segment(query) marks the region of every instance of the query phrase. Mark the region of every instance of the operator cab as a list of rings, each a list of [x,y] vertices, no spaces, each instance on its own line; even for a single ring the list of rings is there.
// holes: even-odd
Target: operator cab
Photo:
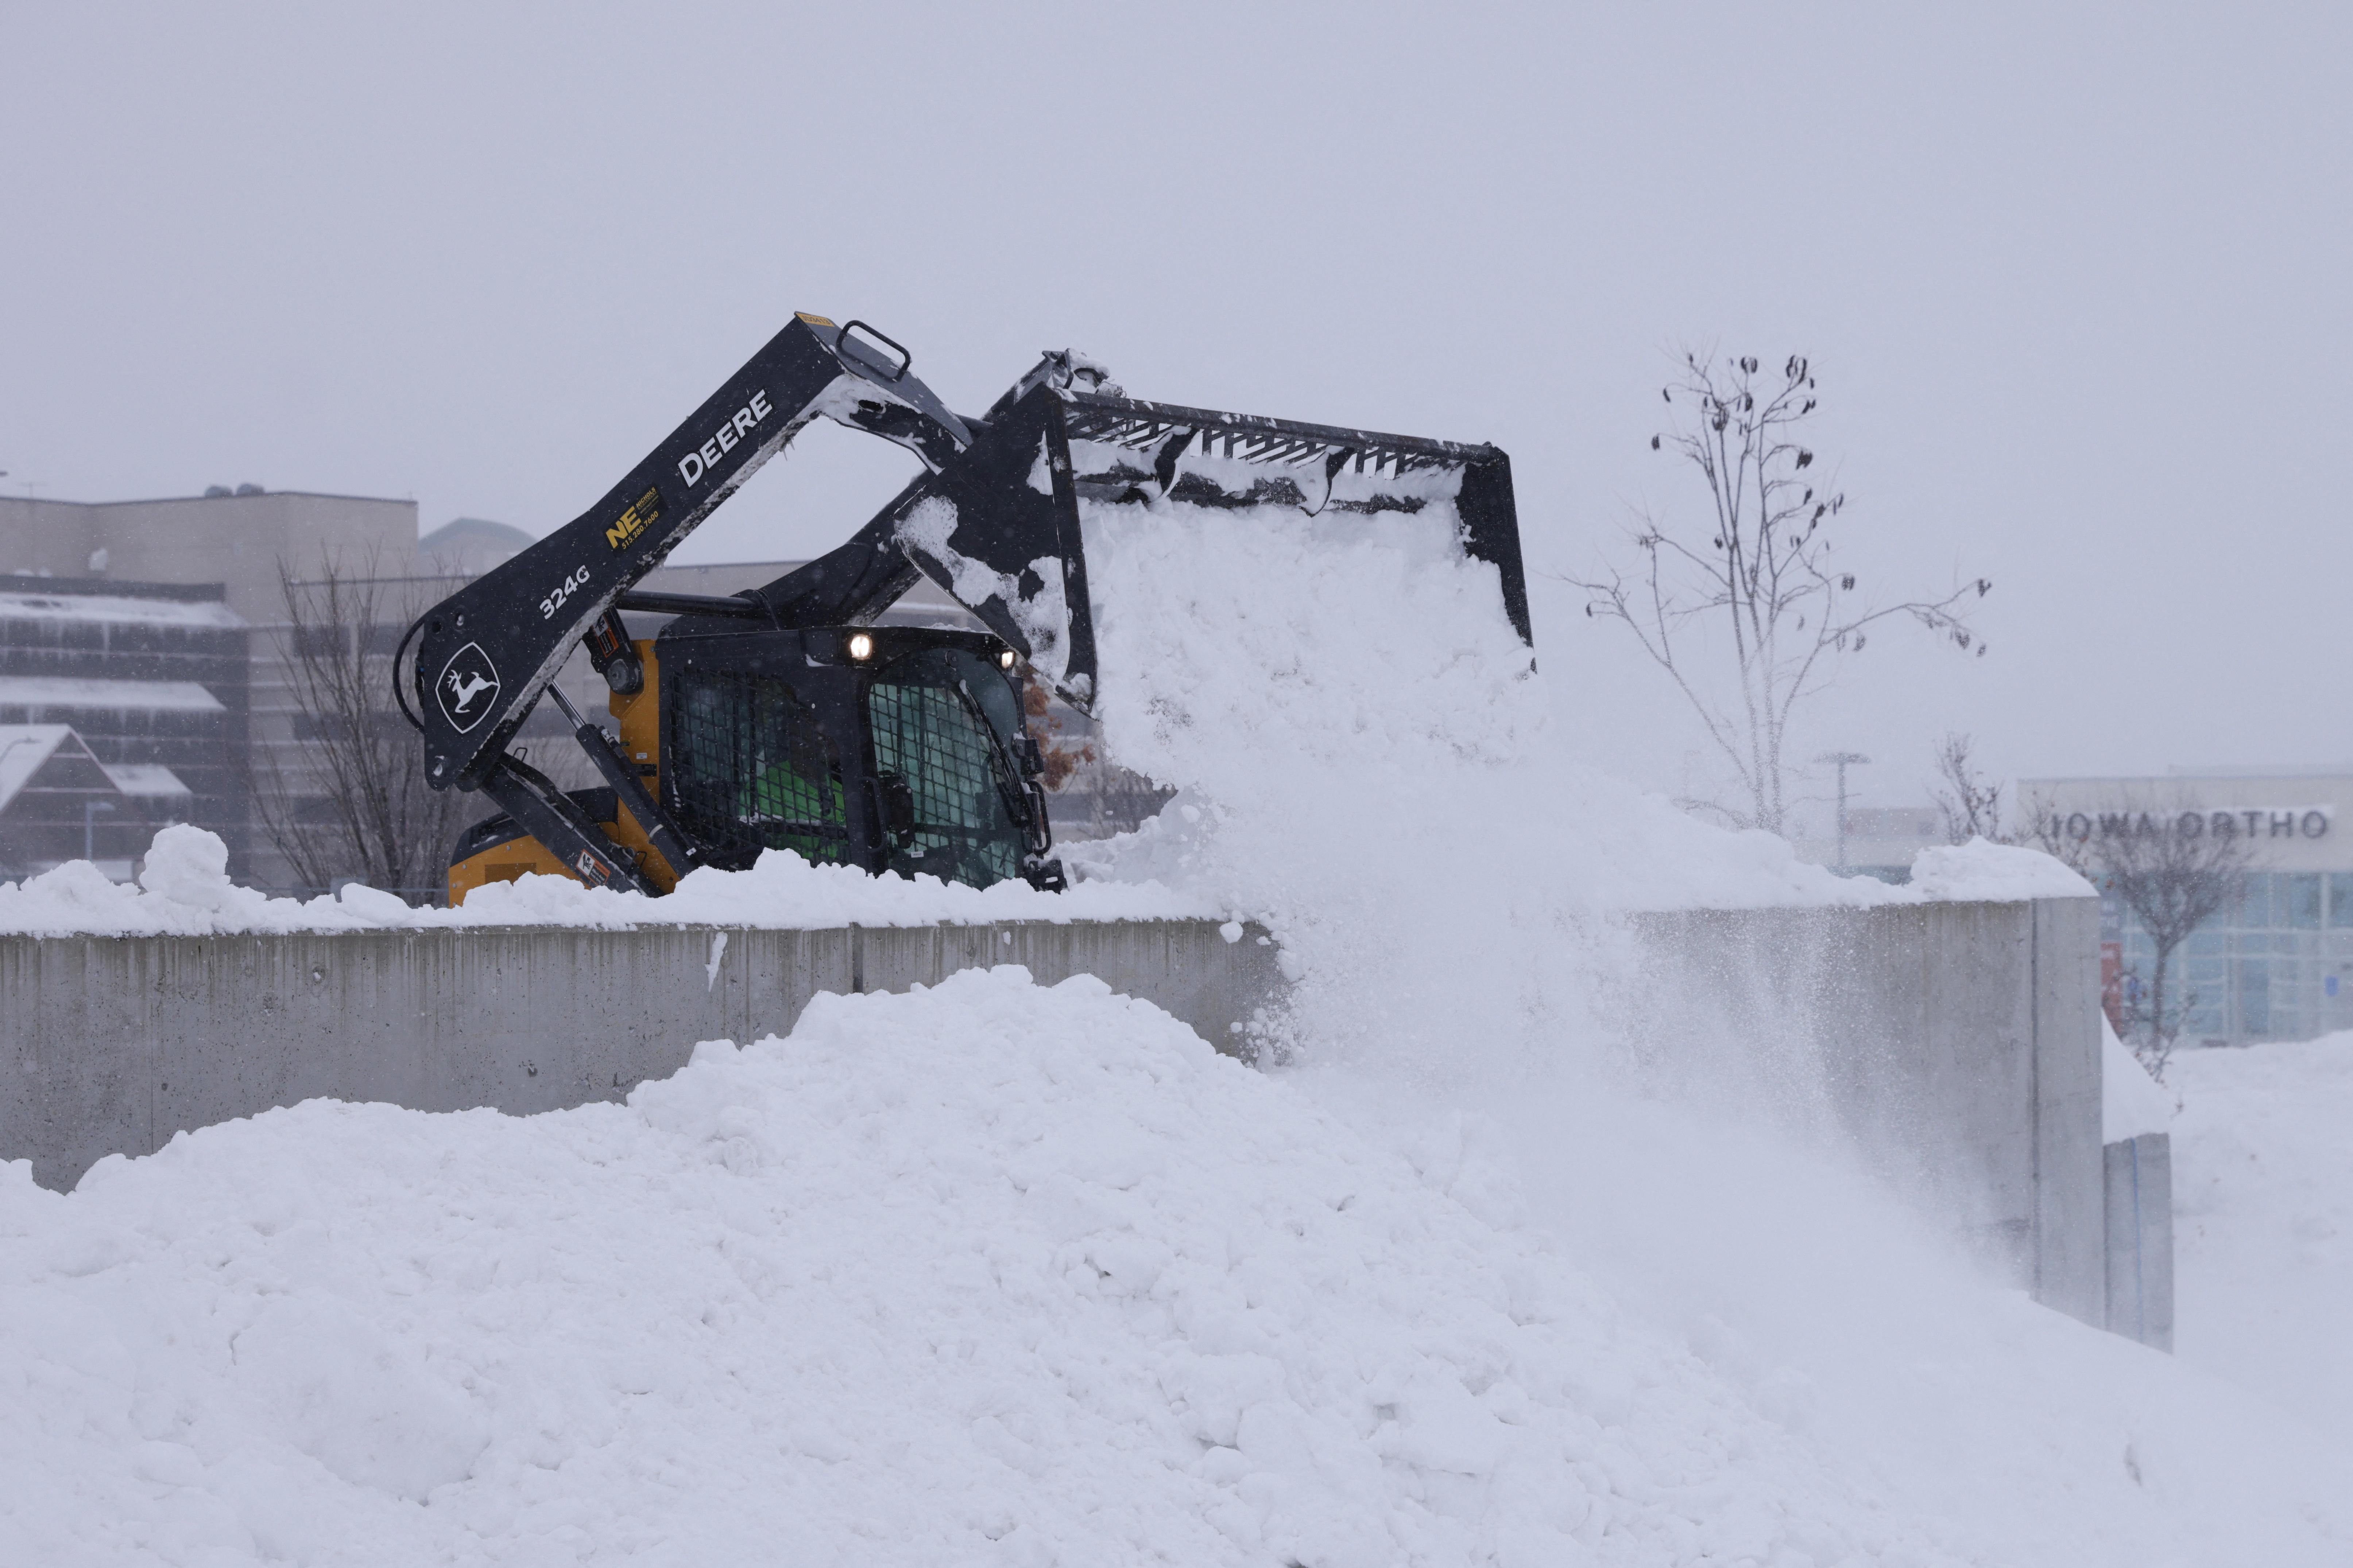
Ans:
[[[839,864],[982,887],[1018,878],[1050,889],[1063,885],[1047,826],[1039,750],[1025,728],[1013,650],[991,634],[886,626],[779,630],[731,616],[685,615],[633,647],[644,671],[639,690],[612,697],[621,751],[704,866],[744,870],[768,850],[789,851],[814,864]],[[458,904],[473,887],[533,872],[573,874],[508,816],[495,816],[469,830],[451,857],[450,901]],[[677,879],[611,789],[569,792],[613,842],[634,853],[643,873],[665,892]]]

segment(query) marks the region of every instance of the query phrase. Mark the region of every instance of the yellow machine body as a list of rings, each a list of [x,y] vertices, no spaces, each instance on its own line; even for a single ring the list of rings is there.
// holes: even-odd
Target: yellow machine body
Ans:
[[[617,723],[623,759],[638,768],[648,791],[659,798],[659,683],[654,642],[640,638],[632,644],[644,669],[643,683],[634,695],[612,694],[608,708]],[[450,866],[448,873],[448,903],[457,908],[473,889],[491,882],[513,881],[527,874],[558,876],[580,882],[579,875],[519,826],[512,837]],[[625,808],[616,808],[611,820],[597,824],[607,837],[633,855],[642,874],[664,894],[673,889],[678,875],[652,847],[645,830]]]

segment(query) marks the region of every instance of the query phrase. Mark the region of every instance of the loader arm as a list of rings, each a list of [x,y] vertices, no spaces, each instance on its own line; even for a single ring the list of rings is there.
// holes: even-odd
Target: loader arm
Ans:
[[[1078,504],[1060,388],[1043,382],[980,426],[970,447],[936,474],[918,477],[847,543],[745,596],[768,608],[781,626],[869,623],[923,574],[934,582],[1019,653],[1039,677],[1083,708],[1092,700],[1096,667]]]
[[[586,512],[433,607],[409,630],[417,648],[412,674],[430,785],[482,788],[512,739],[578,642],[590,636],[623,593],[662,563],[704,518],[812,419],[822,415],[905,445],[934,471],[971,441],[970,429],[899,363],[820,317],[797,316]]]
[[[617,692],[638,690],[644,678],[613,605],[810,420],[822,415],[905,446],[935,472],[971,442],[971,429],[910,373],[911,355],[869,327],[870,343],[825,319],[801,312],[588,511],[438,605],[410,626],[402,646],[417,647],[406,681],[395,658],[395,696],[423,737],[427,784],[485,792],[586,883],[653,892],[641,870],[563,793],[506,750],[579,640]],[[581,745],[680,876],[691,868],[695,851],[596,726],[567,711]]]

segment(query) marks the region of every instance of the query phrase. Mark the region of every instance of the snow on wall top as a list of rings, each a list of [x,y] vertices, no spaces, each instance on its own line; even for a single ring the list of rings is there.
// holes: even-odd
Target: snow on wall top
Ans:
[[[2031,848],[1996,844],[1976,837],[1965,846],[1932,847],[1920,852],[1912,867],[1912,887],[1926,899],[1976,901],[2017,901],[2050,898],[2094,898],[2098,892],[2089,881],[2053,857]]]
[[[2103,1040],[2103,1142],[2115,1142],[2148,1133],[2169,1131],[2176,1110],[2172,1096],[2152,1079],[2131,1050],[2122,1044],[2104,1011],[2099,1023]]]
[[[1155,885],[1105,885],[1053,896],[1014,881],[980,890],[932,879],[875,878],[847,867],[814,867],[785,851],[768,851],[751,871],[691,871],[666,899],[588,889],[566,879],[536,875],[482,887],[457,910],[413,908],[394,895],[357,884],[310,900],[277,898],[232,883],[227,874],[227,847],[217,835],[183,824],[158,832],[136,886],[114,883],[88,862],[73,861],[20,883],[0,882],[0,934],[198,935],[234,932],[540,925],[619,929],[643,924],[711,924],[793,929],[994,921],[1224,918],[1214,903]]]

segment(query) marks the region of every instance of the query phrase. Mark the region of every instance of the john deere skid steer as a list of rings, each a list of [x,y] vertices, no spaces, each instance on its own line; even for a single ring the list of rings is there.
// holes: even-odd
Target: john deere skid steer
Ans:
[[[697,866],[742,868],[773,847],[812,860],[985,885],[1016,877],[1057,889],[1037,741],[1028,732],[1017,679],[1024,670],[1083,711],[1093,700],[1097,673],[1080,506],[1147,505],[1164,499],[1220,508],[1296,507],[1311,513],[1411,512],[1450,500],[1465,552],[1499,567],[1505,611],[1525,642],[1530,634],[1508,459],[1499,449],[1134,401],[1080,354],[1049,353],[979,417],[956,416],[912,374],[909,353],[871,328],[801,313],[587,512],[440,603],[409,627],[395,667],[396,697],[422,736],[428,784],[485,793],[502,811],[462,837],[449,868],[452,903],[483,882],[536,870],[655,894]],[[924,470],[846,543],[776,581],[722,598],[632,591],[698,524],[811,420],[821,416],[907,447]],[[554,700],[606,784],[567,794],[507,749],[541,699]],[[940,585],[988,629],[963,632],[876,624],[921,575]],[[578,643],[611,688],[612,733],[576,711],[553,681]],[[628,612],[674,616],[649,640],[631,637]]]

